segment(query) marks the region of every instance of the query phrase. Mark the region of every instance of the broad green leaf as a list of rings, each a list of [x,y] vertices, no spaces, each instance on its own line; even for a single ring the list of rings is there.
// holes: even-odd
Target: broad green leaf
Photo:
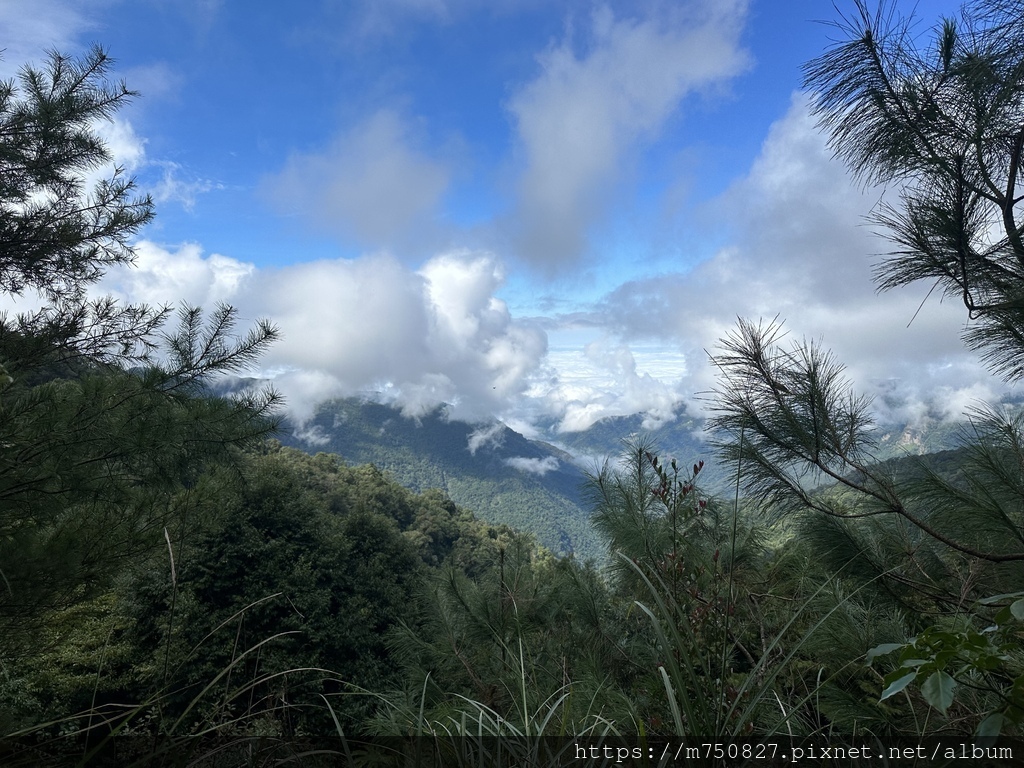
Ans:
[[[916,647],[916,645],[908,644],[900,655],[899,660],[900,664],[909,667],[910,663],[920,659],[921,654],[925,652],[925,649]]]
[[[1010,609],[1014,617],[1020,621],[1024,621],[1024,599],[1019,599],[1010,605]]]
[[[985,648],[988,644],[988,639],[983,635],[972,630],[966,633],[965,642],[968,647],[979,649]]]
[[[999,736],[1005,720],[1005,716],[1001,713],[992,713],[981,722],[976,729],[975,736],[978,738],[995,738]]]
[[[956,681],[948,674],[940,670],[930,675],[921,687],[921,692],[925,699],[930,705],[944,714],[952,702]]]
[[[1014,704],[1019,708],[1024,701],[1024,675],[1020,675],[1014,679],[1011,689],[1011,696],[1015,699]]]
[[[917,672],[911,672],[898,678],[889,684],[883,691],[880,700],[884,700],[900,692],[911,682],[916,678]]]
[[[904,668],[913,668],[920,667],[924,665],[930,661],[926,659],[914,658],[908,658],[901,661],[900,666]]]
[[[977,601],[981,605],[991,605],[1012,598],[1020,598],[1024,597],[1024,592],[1016,592],[1012,593],[1007,593],[993,596]]]
[[[885,643],[870,649],[867,653],[866,659],[869,666],[875,658],[888,654],[903,647],[904,644],[900,643]]]
[[[991,654],[979,654],[974,661],[974,666],[981,670],[990,671],[1001,667],[1006,658],[1005,656],[999,656]]]

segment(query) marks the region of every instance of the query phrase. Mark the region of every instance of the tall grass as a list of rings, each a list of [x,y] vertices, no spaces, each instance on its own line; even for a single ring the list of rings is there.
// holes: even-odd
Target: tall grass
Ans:
[[[636,601],[636,605],[648,618],[662,654],[658,669],[672,717],[672,734],[694,744],[739,744],[744,742],[772,740],[780,735],[803,738],[811,735],[794,718],[817,694],[825,682],[820,675],[799,700],[784,702],[779,696],[776,683],[813,635],[843,606],[838,602],[795,636],[790,631],[805,618],[820,594],[829,587],[829,582],[824,583],[796,609],[790,619],[772,638],[753,667],[744,674],[732,693],[727,675],[713,676],[715,670],[726,670],[735,648],[727,643],[722,645],[719,656],[700,654],[688,618],[669,599],[670,589],[659,577],[653,580],[637,566],[631,563],[647,588],[649,602]],[[710,761],[704,756],[694,760],[683,756],[672,764],[735,765],[743,763],[727,755],[719,761]],[[786,651],[780,660],[773,653],[784,646]]]
[[[385,710],[375,723],[376,734],[399,739],[385,748],[363,752],[363,759],[401,762],[401,755],[415,755],[418,765],[457,766],[607,764],[607,752],[577,754],[577,745],[638,748],[648,764],[740,765],[745,761],[725,755],[719,760],[662,753],[652,745],[671,737],[689,744],[735,744],[782,737],[806,738],[817,726],[800,718],[827,680],[820,672],[798,697],[782,690],[779,677],[792,671],[808,640],[826,624],[844,603],[834,600],[826,611],[817,611],[820,598],[833,582],[827,581],[802,600],[753,658],[732,634],[737,585],[733,577],[741,535],[738,491],[722,547],[730,561],[724,601],[717,593],[704,603],[721,611],[711,629],[695,627],[686,598],[691,584],[678,577],[678,563],[709,541],[698,517],[708,506],[693,494],[692,478],[679,479],[677,466],[648,478],[639,463],[645,456],[657,472],[661,467],[642,445],[634,450],[638,459],[628,470],[634,474],[622,481],[602,475],[604,499],[612,503],[602,511],[605,528],[621,536],[635,556],[619,550],[614,571],[629,586],[633,611],[646,619],[649,641],[632,648],[638,663],[649,657],[648,675],[661,689],[647,693],[669,712],[669,722],[654,724],[635,703],[614,707],[609,704],[626,693],[615,681],[570,681],[550,693],[537,688],[526,636],[519,634],[510,642],[495,632],[493,639],[508,663],[502,709],[461,693],[428,696],[429,673],[418,696],[396,694],[379,697]],[[651,511],[650,498],[664,505],[665,515],[660,523]],[[742,656],[747,669],[733,673],[737,656]],[[685,497],[695,512],[682,514],[680,503]],[[589,698],[581,708],[577,699],[585,690]],[[712,560],[721,568],[717,551]]]
[[[7,768],[54,766],[141,768],[166,766],[275,765],[298,761],[306,765],[329,764],[341,754],[336,740],[330,739],[331,748],[323,749],[323,739],[293,739],[282,726],[300,706],[274,695],[275,684],[285,680],[316,684],[332,675],[326,670],[305,667],[270,673],[256,673],[246,678],[235,674],[273,643],[296,632],[281,632],[234,653],[229,662],[206,682],[185,687],[171,674],[163,687],[139,703],[93,705],[84,711],[51,719],[0,736],[0,764]],[[177,673],[186,668],[201,646],[240,620],[249,609],[280,595],[271,595],[246,605],[211,631],[178,667]],[[193,691],[182,705],[181,694]]]

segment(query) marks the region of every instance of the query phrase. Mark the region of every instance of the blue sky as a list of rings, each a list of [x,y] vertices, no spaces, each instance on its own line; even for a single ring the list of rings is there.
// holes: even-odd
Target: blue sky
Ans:
[[[375,390],[413,414],[445,401],[461,419],[499,417],[527,432],[552,423],[559,430],[581,429],[602,416],[645,411],[654,421],[700,403],[697,394],[715,385],[706,357],[739,316],[784,319],[793,337],[818,339],[835,350],[860,390],[888,398],[878,406],[894,417],[955,416],[975,399],[994,398],[1000,389],[958,341],[965,317],[959,306],[933,298],[907,328],[929,286],[877,296],[870,279],[872,263],[885,248],[862,219],[887,191],[857,187],[828,152],[801,92],[800,65],[828,46],[836,10],[827,0],[743,0],[595,2],[580,0],[303,0],[286,4],[259,0],[9,0],[0,6],[0,27],[9,33],[1,69],[6,78],[50,47],[75,54],[98,42],[117,60],[116,73],[142,96],[100,129],[115,155],[157,200],[157,220],[139,236],[137,266],[109,273],[99,288],[130,301],[236,305],[248,319],[269,316],[284,335],[264,363],[301,419],[324,397]],[[956,3],[932,0],[920,4],[922,34]]]

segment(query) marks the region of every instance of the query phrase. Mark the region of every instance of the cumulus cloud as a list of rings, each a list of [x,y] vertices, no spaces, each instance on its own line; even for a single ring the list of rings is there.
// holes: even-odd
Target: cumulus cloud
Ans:
[[[504,460],[505,464],[519,471],[540,476],[542,476],[551,471],[557,470],[559,466],[558,460],[552,456],[548,456],[541,459],[537,458],[517,457],[508,458]]]
[[[376,247],[402,244],[415,233],[421,238],[424,231],[432,228],[438,205],[449,183],[450,173],[447,167],[416,147],[409,125],[394,111],[382,109],[343,134],[323,151],[293,154],[280,172],[263,180],[264,193],[281,212],[300,216],[322,229]]]
[[[505,410],[522,391],[546,352],[546,335],[539,327],[514,319],[504,302],[494,296],[504,278],[499,262],[491,253],[449,252],[430,259],[416,272],[383,253],[358,258],[318,261],[260,270],[245,262],[218,254],[205,255],[197,244],[186,244],[172,250],[144,240],[137,248],[137,265],[111,270],[96,289],[127,301],[140,301],[154,305],[185,302],[205,307],[224,301],[237,307],[244,322],[266,316],[280,328],[282,337],[261,363],[288,400],[292,417],[300,423],[309,419],[316,404],[332,397],[373,392],[415,417],[446,403],[453,418],[480,419]]]
[[[547,346],[542,330],[514,321],[505,304],[493,295],[503,279],[495,259],[487,254],[443,254],[428,261],[419,272],[410,271],[389,255],[370,255],[359,259],[313,262],[259,273],[252,281],[249,305],[276,320],[286,338],[268,355],[270,364],[320,371],[334,378],[342,391],[353,392],[374,389],[401,406],[408,415],[418,415],[443,403],[451,404],[453,416],[483,416],[499,409],[523,388],[526,375],[538,364]]]
[[[169,304],[175,305],[212,306],[219,302],[231,302],[239,295],[246,280],[255,273],[255,266],[224,255],[216,254],[205,255],[198,244],[188,243],[171,250],[150,241],[142,241],[135,245],[136,263],[131,266],[123,265],[110,269],[98,285],[99,292],[112,295],[124,301],[145,303],[154,306]]]
[[[100,170],[105,176],[109,176],[113,167],[121,167],[131,173],[144,164],[146,158],[145,145],[145,140],[137,134],[129,121],[116,117],[98,121],[94,127],[95,131],[106,147],[111,157],[110,166]]]
[[[460,389],[478,401],[499,402],[520,393],[525,378],[536,366],[547,350],[546,335],[538,327],[514,322],[507,305],[493,295],[505,280],[499,261],[490,255],[462,251],[433,258],[418,272],[426,282],[427,294],[432,309],[430,345],[433,356],[458,371],[458,361],[472,361],[474,368],[489,373],[482,379],[473,375],[460,382]]]
[[[809,112],[807,97],[796,93],[788,113],[773,126],[751,171],[715,203],[722,223],[733,233],[732,244],[690,271],[628,282],[605,296],[595,314],[609,331],[628,341],[654,338],[683,352],[690,367],[683,394],[697,409],[707,404],[695,395],[713,388],[716,379],[703,350],[715,351],[715,343],[735,327],[736,316],[784,320],[792,341],[818,341],[833,350],[860,391],[881,396],[897,385],[905,401],[901,413],[930,408],[950,413],[988,377],[959,340],[965,314],[956,302],[930,301],[914,316],[930,286],[916,286],[878,295],[870,274],[879,254],[889,250],[888,244],[865,224],[865,217],[885,192],[854,187],[840,162],[833,159]],[[921,400],[936,397],[950,405]]]
[[[518,187],[516,207],[510,224],[522,257],[530,263],[547,267],[574,263],[584,250],[589,230],[604,212],[615,184],[622,181],[626,158],[645,140],[654,138],[687,94],[734,76],[747,66],[747,57],[738,43],[747,3],[736,1],[657,7],[657,11],[642,19],[617,17],[608,6],[601,6],[594,14],[582,52],[568,39],[540,55],[541,75],[514,94],[508,105],[515,123],[525,165]]]
[[[426,326],[427,314],[422,297],[422,280],[388,256],[373,256],[354,260],[315,261],[262,271],[257,275],[245,305],[259,308],[281,325],[286,338],[271,354],[269,363],[330,372],[352,388],[371,381],[384,370],[399,379],[406,379],[422,367],[427,355],[423,330]]]

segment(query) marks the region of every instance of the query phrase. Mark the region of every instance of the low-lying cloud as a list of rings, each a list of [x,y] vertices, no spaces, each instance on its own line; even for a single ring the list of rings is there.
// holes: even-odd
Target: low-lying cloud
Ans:
[[[643,370],[638,364],[635,354],[628,344],[605,336],[585,345],[582,349],[560,349],[549,353],[546,365],[536,373],[527,394],[534,402],[537,411],[556,420],[555,430],[560,433],[584,431],[602,418],[645,413],[644,428],[653,428],[674,419],[685,399],[679,392],[685,370],[677,355],[652,353],[645,356],[644,365],[650,370]]]
[[[503,460],[505,464],[521,472],[543,476],[549,472],[557,470],[559,466],[558,460],[552,456],[541,458],[514,457]]]
[[[480,427],[471,433],[467,440],[467,449],[471,455],[475,456],[477,451],[484,447],[489,447],[494,448],[499,447],[503,442],[505,430],[505,425],[499,422]]]

